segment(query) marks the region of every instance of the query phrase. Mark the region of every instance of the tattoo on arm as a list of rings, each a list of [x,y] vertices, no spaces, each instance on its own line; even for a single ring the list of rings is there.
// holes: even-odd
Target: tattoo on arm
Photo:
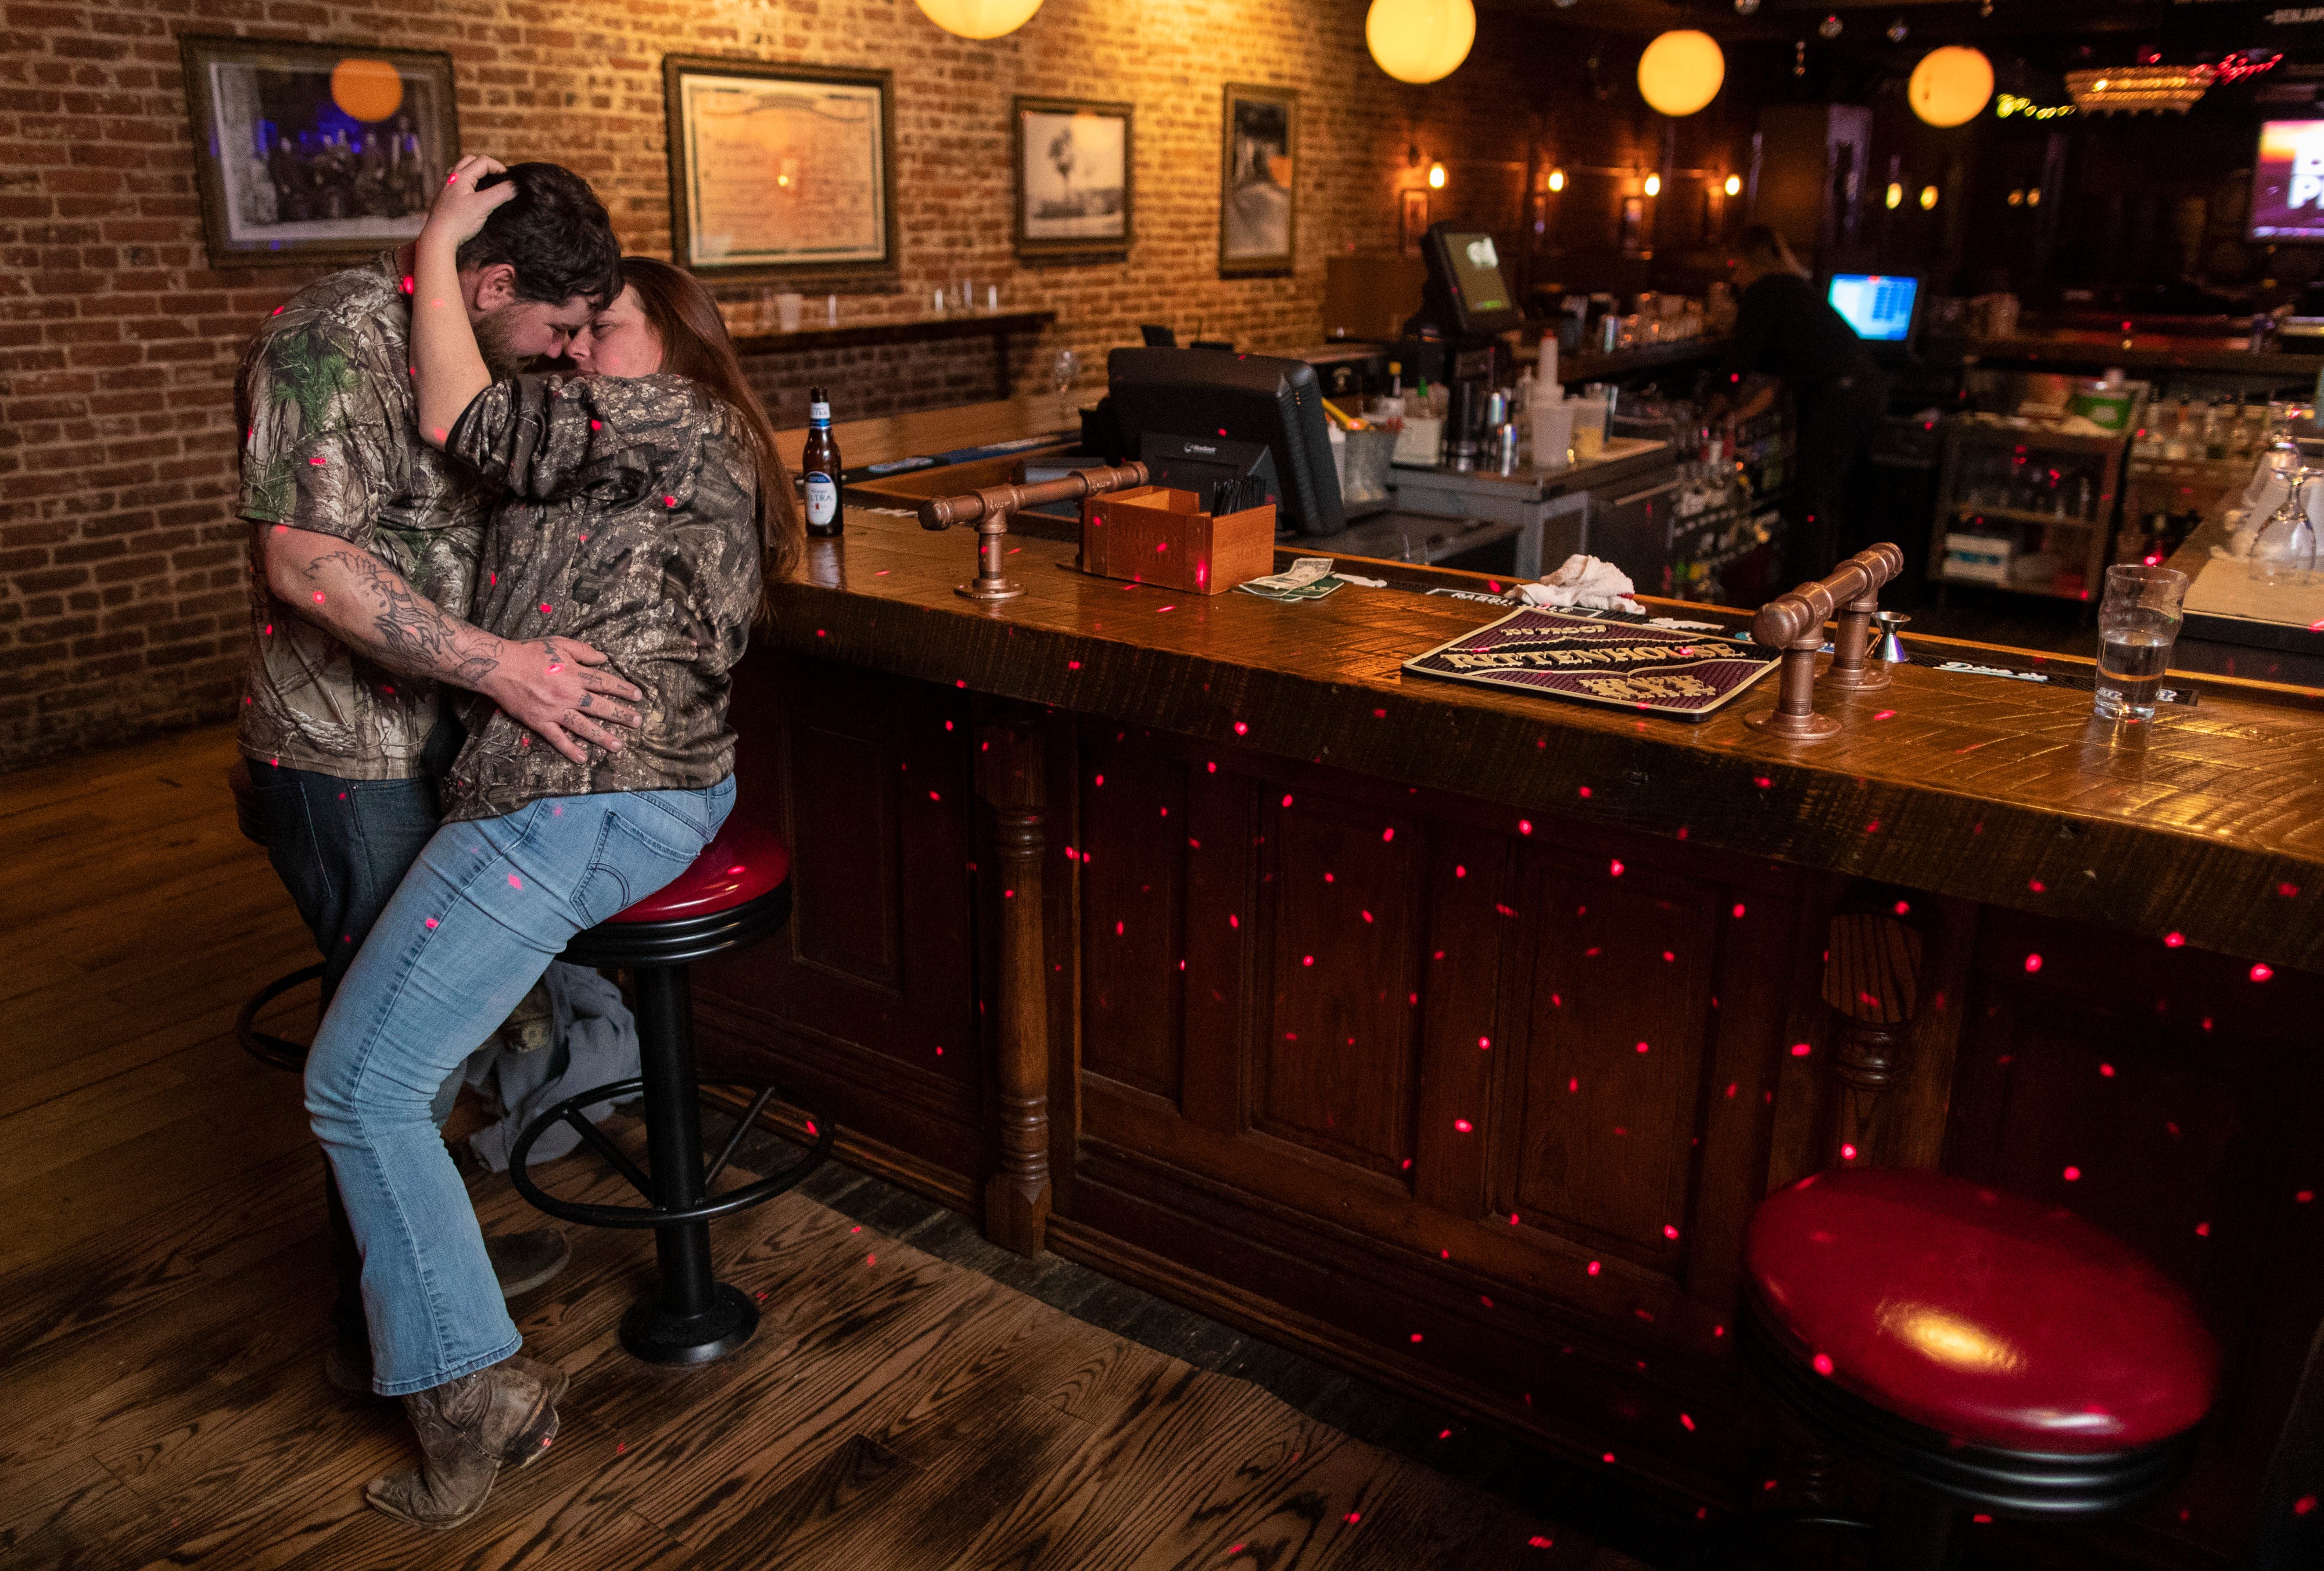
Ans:
[[[305,578],[319,585],[335,584],[339,594],[353,596],[355,614],[312,617],[379,664],[409,675],[425,676],[474,689],[498,667],[497,640],[443,611],[415,590],[394,569],[366,552],[346,549],[319,555],[305,565]],[[315,597],[326,605],[327,588]]]

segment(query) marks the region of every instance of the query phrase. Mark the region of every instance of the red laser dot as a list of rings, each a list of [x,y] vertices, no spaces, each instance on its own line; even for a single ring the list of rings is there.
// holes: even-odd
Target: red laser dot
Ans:
[[[2062,1176],[2065,1181],[2070,1182],[2079,1181],[2082,1175],[2081,1170],[2078,1166],[2069,1165],[2062,1169]]]
[[[518,875],[512,873],[508,876],[508,882],[511,887],[520,890],[523,888],[522,883]]]
[[[2301,1496],[2293,1504],[2292,1510],[2295,1515],[2305,1516],[2313,1511],[2317,1505],[2317,1497],[2313,1494]]]
[[[2111,1063],[2101,1063],[2098,1067],[2098,1071],[2103,1077],[2113,1077],[2116,1072]]]
[[[1735,919],[1739,919],[1745,917],[1747,909],[1744,903],[1738,902],[1731,909],[1731,916]]]
[[[1290,794],[1286,794],[1280,799],[1280,806],[1286,809],[1292,807],[1294,799]]]
[[[1586,1270],[1586,1274],[1594,1277],[1601,1273],[1601,1262],[1595,1260],[1589,1261]]]
[[[2273,975],[2273,968],[2264,963],[2256,963],[2250,968],[2249,975],[2251,980],[2255,983],[2264,983],[2271,979]]]
[[[1383,829],[1381,838],[1384,844],[1393,842],[1395,836],[1395,830],[1393,827],[1389,827]]]
[[[1896,712],[1892,709],[1877,711],[1874,716],[1875,721],[1881,721],[1893,717]]]
[[[1521,818],[1518,822],[1518,830],[1521,835],[1529,836],[1533,831],[1533,826],[1530,820]]]
[[[1239,929],[1239,916],[1230,913],[1229,921],[1231,929]]]
[[[313,592],[312,597],[313,603],[321,604],[325,602],[326,597],[324,593],[320,591]]]
[[[2296,1192],[2294,1198],[2297,1204],[2310,1204],[2314,1198],[2314,1191],[2310,1189],[2303,1189]]]
[[[2277,893],[2283,898],[2296,898],[2301,891],[2297,884],[2287,882],[2278,883]]]
[[[1642,1040],[1636,1043],[1635,1051],[1639,1054],[1646,1054],[1650,1050],[1648,1043]]]
[[[1616,1461],[1616,1455],[1609,1450],[1601,1454],[1601,1461],[1608,1465],[1613,1465]]]
[[[1361,1512],[1351,1511],[1344,1515],[1343,1520],[1350,1523],[1356,1523],[1361,1520]]]
[[[429,929],[433,929],[438,925],[438,919],[431,917],[425,919],[425,927]]]
[[[2024,970],[2029,974],[2038,973],[2043,967],[2043,956],[2037,953],[2028,953],[2024,962]]]
[[[1477,1045],[1480,1050],[1489,1050],[1491,1044],[1489,1037],[1480,1035]]]
[[[1545,1536],[1539,1535],[1534,1535],[1527,1539],[1528,1547],[1538,1548],[1548,1548],[1554,1547],[1554,1540]]]
[[[1989,1524],[1993,1519],[1988,1513],[1980,1512],[1972,1514],[1972,1521],[1980,1524]]]
[[[1624,864],[1617,858],[1609,861],[1609,876],[1618,877],[1623,875],[1625,869]]]
[[[1790,1049],[1791,1056],[1797,1058],[1811,1056],[1812,1051],[1811,1045],[1805,1042],[1794,1043]]]
[[[1362,910],[1360,913],[1363,921],[1369,924],[1374,922],[1373,914],[1368,910]]]
[[[1812,1358],[1812,1365],[1818,1373],[1829,1376],[1833,1372],[1833,1362],[1828,1354],[1819,1353]]]
[[[1409,1341],[1414,1344],[1419,1344],[1425,1339],[1422,1333],[1416,1332],[1409,1335]]]
[[[1680,1231],[1675,1225],[1665,1224],[1662,1231],[1666,1239],[1674,1241],[1680,1237]]]
[[[1471,1122],[1464,1118],[1454,1120],[1454,1127],[1457,1132],[1464,1133],[1471,1132],[1473,1129]]]
[[[544,602],[540,605],[539,611],[545,615],[552,614],[553,608],[550,603]]]
[[[1682,1426],[1690,1432],[1694,1431],[1696,1428],[1695,1423],[1688,1414],[1682,1412],[1679,1416]]]
[[[678,504],[674,495],[665,494],[662,499],[666,507],[674,507]]]
[[[2038,893],[2046,892],[2046,885],[2039,879],[2029,880],[2028,887],[2031,892]]]
[[[1248,725],[1243,722],[1238,721],[1233,723],[1232,728],[1235,735],[1240,736],[1248,734]]]
[[[2163,940],[2166,947],[2183,947],[2186,941],[2183,933],[2173,931],[2165,935]]]
[[[1843,1143],[1840,1148],[1840,1155],[1844,1160],[1854,1160],[1858,1155],[1858,1149],[1853,1143]]]
[[[1894,913],[1900,917],[1908,915],[1911,909],[1908,901],[1898,900],[1893,907]]]
[[[2197,1224],[2195,1228],[2196,1234],[2200,1237],[2209,1237],[2210,1234],[2210,1224],[2207,1221]]]
[[[1302,958],[1303,966],[1312,967],[1314,963],[1314,956],[1311,955],[1305,955]]]

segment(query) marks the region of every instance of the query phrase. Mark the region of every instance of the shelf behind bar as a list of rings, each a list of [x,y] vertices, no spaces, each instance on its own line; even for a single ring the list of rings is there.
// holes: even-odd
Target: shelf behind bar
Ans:
[[[973,311],[888,322],[803,326],[798,330],[737,335],[733,340],[737,353],[744,355],[799,352],[1038,332],[1054,324],[1057,313],[1050,310],[989,312]],[[810,298],[807,316],[811,322],[816,313]]]

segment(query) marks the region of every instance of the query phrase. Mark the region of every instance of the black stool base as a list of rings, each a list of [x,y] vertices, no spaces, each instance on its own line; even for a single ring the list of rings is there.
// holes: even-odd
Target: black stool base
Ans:
[[[706,1363],[737,1349],[751,1339],[760,1320],[757,1308],[744,1293],[732,1285],[718,1282],[713,1286],[710,1307],[701,1314],[687,1315],[670,1312],[657,1298],[640,1301],[622,1316],[619,1339],[627,1352],[644,1362],[673,1367]]]

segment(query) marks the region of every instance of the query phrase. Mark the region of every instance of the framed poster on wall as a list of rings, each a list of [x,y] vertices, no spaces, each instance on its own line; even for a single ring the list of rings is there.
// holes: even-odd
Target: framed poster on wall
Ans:
[[[898,254],[894,199],[892,73],[885,70],[785,65],[718,58],[667,56],[663,63],[670,166],[673,254],[681,264],[706,277],[756,277],[840,286],[894,274]]]
[[[1399,238],[1401,254],[1406,257],[1419,257],[1422,239],[1429,226],[1430,198],[1426,189],[1411,189],[1400,193]]]
[[[1080,263],[1125,260],[1133,235],[1131,106],[1019,97],[1013,102],[1013,136],[1016,179],[1015,252],[1027,262]]]
[[[206,245],[213,266],[284,264],[364,260],[418,236],[436,191],[460,151],[450,55],[368,45],[190,35],[180,39]]]
[[[1296,252],[1296,210],[1294,177],[1297,122],[1297,94],[1291,89],[1228,84],[1223,90],[1219,273],[1224,278],[1289,273],[1293,269]]]

